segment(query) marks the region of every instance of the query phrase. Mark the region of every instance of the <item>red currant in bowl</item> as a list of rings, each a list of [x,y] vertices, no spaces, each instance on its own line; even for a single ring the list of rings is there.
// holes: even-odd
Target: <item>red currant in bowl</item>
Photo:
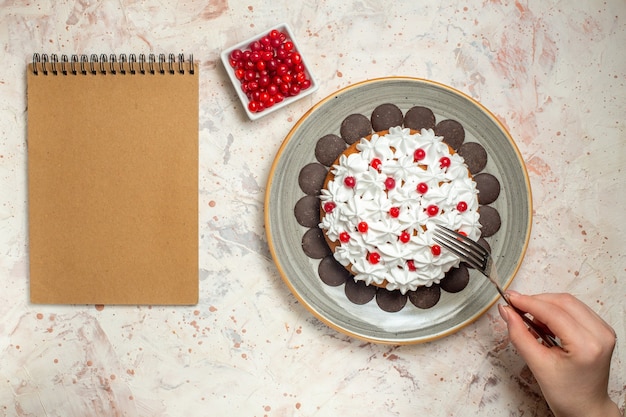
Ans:
[[[246,113],[250,120],[255,120],[311,94],[318,89],[318,85],[311,72],[289,26],[285,24],[280,24],[225,50],[221,54],[221,59]]]

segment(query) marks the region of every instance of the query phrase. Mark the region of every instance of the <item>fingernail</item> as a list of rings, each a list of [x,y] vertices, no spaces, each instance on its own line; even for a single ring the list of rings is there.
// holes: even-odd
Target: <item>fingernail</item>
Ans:
[[[504,321],[508,323],[509,315],[508,315],[509,313],[507,307],[504,306],[500,304],[498,304],[498,309],[501,316]]]
[[[506,294],[511,295],[517,296],[521,295],[520,293],[514,290],[508,290],[507,289]]]

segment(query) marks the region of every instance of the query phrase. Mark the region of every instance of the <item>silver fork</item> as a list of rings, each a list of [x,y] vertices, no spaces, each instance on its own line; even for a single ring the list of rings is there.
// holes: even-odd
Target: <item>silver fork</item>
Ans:
[[[456,255],[463,261],[486,276],[489,280],[496,288],[500,295],[511,308],[520,315],[525,323],[543,342],[546,346],[551,347],[556,346],[561,347],[560,341],[555,336],[547,327],[546,325],[530,317],[529,314],[517,308],[510,303],[506,294],[494,278],[497,274],[493,260],[489,252],[483,247],[471,239],[457,232],[443,226],[438,225],[434,230],[434,235],[433,239],[438,243]]]

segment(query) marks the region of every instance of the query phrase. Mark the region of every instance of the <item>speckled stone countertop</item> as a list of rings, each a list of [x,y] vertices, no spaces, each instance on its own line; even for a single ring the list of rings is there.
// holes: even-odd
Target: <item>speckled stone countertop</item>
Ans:
[[[451,86],[482,102],[509,130],[525,160],[533,192],[533,226],[526,257],[511,287],[521,292],[570,292],[581,298],[613,325],[619,336],[613,360],[609,394],[624,410],[626,398],[626,268],[624,208],[626,204],[625,142],[626,68],[622,50],[626,44],[626,3],[622,0],[576,2],[492,0],[431,2],[366,0],[161,2],[151,1],[89,2],[25,2],[6,0],[0,10],[0,263],[0,415],[13,416],[411,416],[544,416],[551,415],[531,374],[508,341],[506,329],[495,308],[453,335],[426,344],[395,346],[362,342],[328,328],[306,310],[286,288],[270,256],[263,224],[264,195],[272,160],[289,130],[311,106],[336,90],[362,80],[395,75],[428,78]],[[27,150],[25,68],[34,53],[102,53],[159,52],[192,53],[200,65],[200,223],[200,302],[193,307],[32,305],[28,298]],[[315,94],[257,121],[248,121],[218,57],[221,50],[280,22],[289,23],[321,87]]]

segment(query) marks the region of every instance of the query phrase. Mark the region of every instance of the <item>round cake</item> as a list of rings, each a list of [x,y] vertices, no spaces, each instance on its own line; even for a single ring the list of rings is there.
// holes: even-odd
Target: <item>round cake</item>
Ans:
[[[405,293],[438,284],[448,270],[459,265],[459,258],[435,243],[433,239],[433,228],[439,224],[460,232],[475,240],[481,236],[478,209],[478,189],[463,158],[430,129],[414,130],[398,126],[364,137],[350,145],[337,159],[326,176],[320,195],[320,227],[335,259],[353,275],[355,281]]]

